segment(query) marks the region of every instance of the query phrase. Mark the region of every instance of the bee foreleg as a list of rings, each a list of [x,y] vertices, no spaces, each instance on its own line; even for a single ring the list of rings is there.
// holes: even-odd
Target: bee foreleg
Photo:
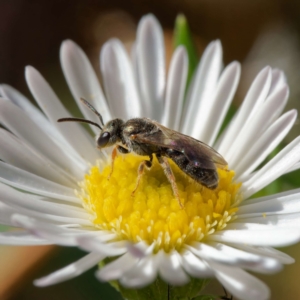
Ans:
[[[120,151],[118,152],[125,154],[130,152],[125,148],[122,147],[118,145],[114,147],[112,151],[112,156],[111,167],[111,171],[107,179],[109,180],[113,172],[114,166],[114,161],[117,156],[117,151]]]
[[[117,147],[119,146],[115,146],[112,151],[111,160],[112,158],[111,165],[111,170],[109,176],[108,175],[107,180],[109,180],[113,172],[114,166],[114,161],[117,156]]]
[[[173,191],[173,193],[177,200],[181,208],[185,208],[184,207],[180,200],[177,186],[174,174],[168,161],[167,158],[163,157],[159,155],[156,155],[157,158],[160,164],[164,170],[164,172],[170,183]]]
[[[145,167],[149,170],[152,166],[152,163],[153,157],[154,156],[150,155],[150,159],[149,161],[147,160],[141,162],[138,168],[138,176],[135,188],[132,193],[131,195],[133,196],[137,189],[139,185],[141,178],[144,173]]]

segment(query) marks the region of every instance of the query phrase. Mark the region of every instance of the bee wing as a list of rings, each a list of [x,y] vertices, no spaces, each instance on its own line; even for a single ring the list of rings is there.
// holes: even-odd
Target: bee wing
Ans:
[[[175,150],[180,152],[184,154],[189,161],[193,163],[195,167],[203,168],[208,169],[215,169],[215,164],[224,169],[227,164],[226,160],[216,151],[212,148],[206,144],[191,137],[165,127],[158,123],[154,121],[152,121],[157,127],[159,129],[153,132],[147,133],[136,134],[134,140],[143,143],[152,144],[158,146]]]

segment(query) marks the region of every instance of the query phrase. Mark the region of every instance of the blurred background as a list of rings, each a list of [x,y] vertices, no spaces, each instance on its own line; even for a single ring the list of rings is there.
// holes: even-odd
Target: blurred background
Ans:
[[[215,39],[220,39],[223,46],[225,65],[234,60],[242,62],[242,79],[235,100],[235,106],[242,100],[251,82],[260,69],[267,65],[284,70],[291,90],[287,109],[300,106],[300,0],[127,0],[74,0],[70,1],[48,0],[18,0],[10,1],[0,0],[0,82],[10,84],[32,99],[24,79],[24,67],[31,64],[42,73],[68,108],[76,114],[77,110],[72,106],[73,100],[64,80],[59,63],[59,46],[64,39],[72,39],[86,51],[100,78],[98,61],[100,48],[109,38],[116,37],[123,41],[129,51],[135,36],[137,23],[144,14],[154,13],[163,26],[167,51],[167,63],[173,50],[172,36],[176,17],[179,13],[183,13],[188,21],[199,57],[209,42]],[[100,284],[94,277],[95,269],[71,281],[51,287],[40,289],[32,285],[33,279],[43,276],[83,256],[83,252],[72,248],[54,247],[0,247],[0,299],[114,299],[120,299],[117,293],[107,284]],[[300,270],[300,244],[283,250],[296,259],[296,263],[286,267],[279,274],[268,276],[260,276],[272,289],[272,299],[300,299],[300,287],[298,281]],[[299,188],[300,173],[285,179],[284,186],[290,188],[294,181]],[[285,142],[292,139],[300,132],[299,121]],[[219,294],[223,293],[220,286],[213,281],[207,292],[219,289]]]

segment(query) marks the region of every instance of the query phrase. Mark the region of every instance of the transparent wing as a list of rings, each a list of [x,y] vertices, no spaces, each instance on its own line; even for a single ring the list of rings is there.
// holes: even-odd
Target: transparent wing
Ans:
[[[159,130],[152,132],[135,134],[134,140],[143,143],[151,144],[162,147],[175,150],[180,152],[184,154],[189,161],[193,163],[195,167],[199,167],[207,169],[215,169],[215,165],[218,165],[218,167],[225,168],[227,164],[226,160],[216,151],[212,148],[204,143],[195,139],[191,137],[165,127],[155,121],[151,121],[156,125]]]

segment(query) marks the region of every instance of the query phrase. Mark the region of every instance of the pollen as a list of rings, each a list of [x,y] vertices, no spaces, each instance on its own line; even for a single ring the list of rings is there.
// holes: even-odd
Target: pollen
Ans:
[[[107,164],[104,168],[99,166],[92,166],[89,172],[85,177],[83,181],[79,183],[80,189],[77,193],[82,200],[84,208],[91,213],[93,217],[92,221],[97,228],[114,232],[118,239],[134,242],[144,241],[149,245],[153,245],[154,252],[163,249],[167,252],[175,249],[180,251],[183,247],[197,241],[201,241],[214,232],[225,228],[227,224],[235,215],[240,196],[239,191],[241,184],[233,182],[234,172],[230,170],[224,170],[218,169],[219,181],[218,187],[213,191],[196,182],[187,175],[176,165],[171,161],[169,161],[176,179],[180,200],[184,207],[182,209],[174,195],[170,184],[158,162],[154,159],[151,169],[145,171],[137,189],[133,195],[132,193],[136,186],[138,168],[141,162],[149,158],[128,154],[123,156],[119,156],[115,159],[113,171],[111,175],[111,165]]]

